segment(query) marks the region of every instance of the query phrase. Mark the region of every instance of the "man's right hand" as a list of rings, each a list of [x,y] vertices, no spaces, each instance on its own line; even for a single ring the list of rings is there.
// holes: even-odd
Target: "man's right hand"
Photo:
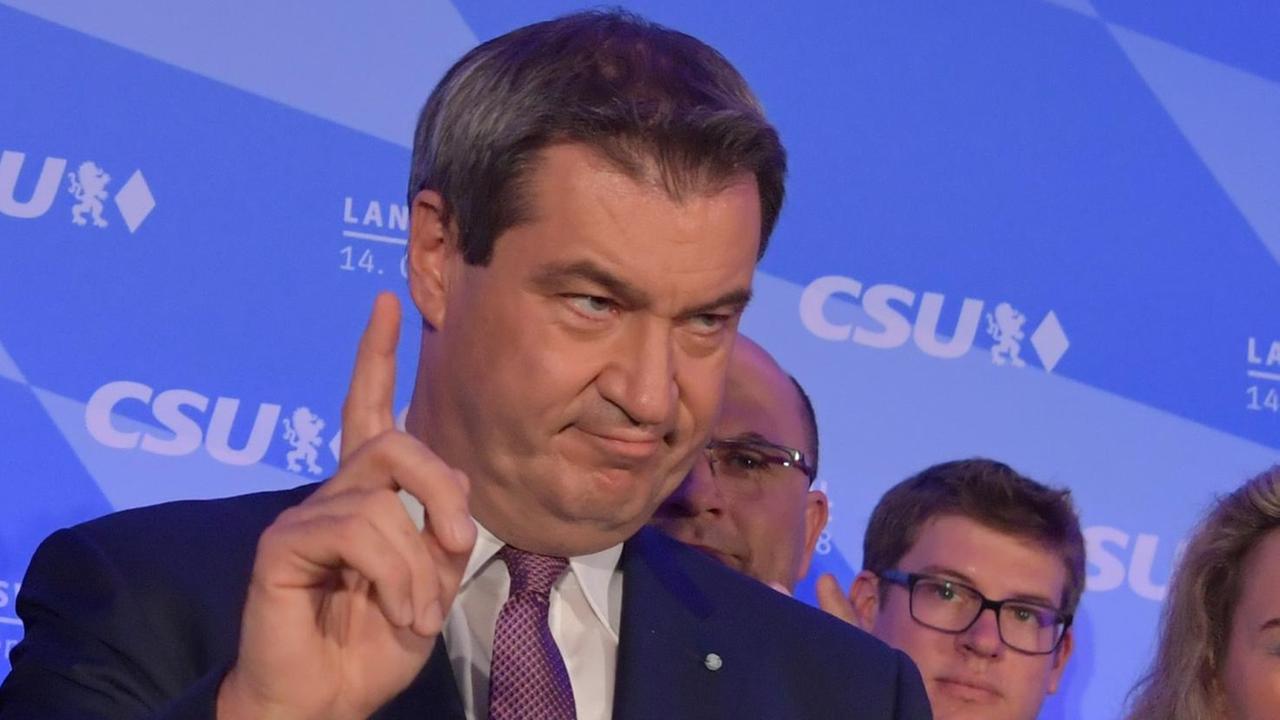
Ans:
[[[247,718],[366,718],[410,684],[430,656],[457,590],[477,533],[467,507],[468,479],[448,466],[417,439],[394,428],[392,408],[400,311],[396,296],[385,292],[377,298],[358,351],[349,392],[343,408],[342,446],[339,471],[304,502],[282,513],[259,540],[242,623],[238,659],[218,690],[217,716],[223,720]],[[396,494],[403,488],[423,503],[428,523],[419,532]]]

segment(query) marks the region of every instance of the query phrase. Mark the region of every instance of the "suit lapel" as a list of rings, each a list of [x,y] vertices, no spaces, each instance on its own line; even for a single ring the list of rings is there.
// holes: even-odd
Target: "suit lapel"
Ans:
[[[613,720],[638,720],[642,718],[679,718],[715,705],[723,684],[720,673],[709,668],[708,655],[724,645],[718,641],[713,623],[709,622],[714,613],[714,605],[678,563],[677,555],[683,548],[651,528],[644,528],[625,545],[621,561],[624,583],[622,614]]]

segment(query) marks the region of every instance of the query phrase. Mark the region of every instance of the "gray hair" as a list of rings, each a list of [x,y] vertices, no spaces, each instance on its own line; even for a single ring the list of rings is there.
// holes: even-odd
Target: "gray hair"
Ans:
[[[410,204],[421,189],[433,189],[444,196],[446,219],[456,223],[463,257],[469,264],[488,264],[495,239],[505,230],[528,219],[529,209],[523,190],[541,149],[559,142],[585,143],[634,179],[656,179],[676,201],[691,192],[717,191],[744,171],[756,176],[763,216],[759,252],[762,256],[783,202],[786,159],[780,140],[742,76],[718,52],[697,39],[619,10],[583,12],[523,27],[473,48],[448,71],[425,104],[416,128],[408,195]]]

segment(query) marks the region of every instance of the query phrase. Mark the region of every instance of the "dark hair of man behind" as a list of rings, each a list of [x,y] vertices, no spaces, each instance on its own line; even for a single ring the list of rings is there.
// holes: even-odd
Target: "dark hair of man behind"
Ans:
[[[812,471],[813,477],[811,484],[818,474],[819,462],[819,437],[815,410],[807,393],[799,382],[794,376],[788,375],[801,401],[806,423],[806,436],[809,443],[806,458],[807,463]]]
[[[456,222],[463,256],[469,264],[488,263],[496,236],[529,217],[522,187],[541,149],[560,142],[580,142],[592,147],[630,177],[659,182],[676,201],[694,192],[716,192],[740,173],[754,173],[760,190],[762,225],[759,252],[762,256],[784,199],[785,154],[779,139],[743,78],[718,52],[694,38],[621,11],[588,11],[523,27],[474,48],[448,71],[427,101],[417,124],[408,194],[410,204],[421,189],[436,189],[444,198],[449,221]]]
[[[1041,544],[1062,558],[1068,578],[1061,600],[1063,612],[1074,614],[1084,588],[1085,578],[1085,550],[1079,519],[1068,490],[1050,488],[1022,475],[1003,463],[983,458],[974,458],[934,465],[894,486],[881,499],[873,511],[864,540],[863,569],[877,573],[892,569],[915,544],[924,525],[933,518],[946,515],[965,517],[994,530]]]

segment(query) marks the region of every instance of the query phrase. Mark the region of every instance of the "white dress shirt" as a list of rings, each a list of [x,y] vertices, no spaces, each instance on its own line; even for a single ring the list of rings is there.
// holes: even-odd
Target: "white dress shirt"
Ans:
[[[570,558],[569,569],[552,588],[548,618],[550,631],[561,652],[571,682],[578,720],[610,720],[612,712],[622,599],[622,574],[618,564],[623,546],[619,544],[594,554]],[[488,693],[493,641],[497,617],[508,596],[510,580],[506,564],[495,556],[505,543],[477,522],[477,539],[464,573],[459,592],[445,621],[443,634],[468,720],[485,720],[488,716]],[[401,497],[418,526],[422,527],[422,506],[406,494]]]

